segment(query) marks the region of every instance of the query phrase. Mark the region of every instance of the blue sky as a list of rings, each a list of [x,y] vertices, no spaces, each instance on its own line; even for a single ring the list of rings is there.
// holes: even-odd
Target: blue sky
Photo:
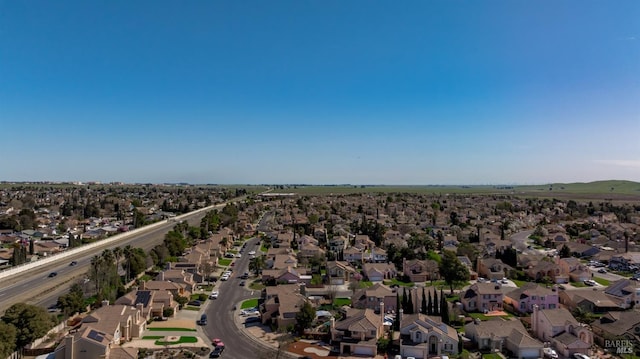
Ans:
[[[106,181],[218,183],[411,184],[523,184],[621,179],[640,180],[640,1],[496,1],[142,1],[0,1],[0,180]]]

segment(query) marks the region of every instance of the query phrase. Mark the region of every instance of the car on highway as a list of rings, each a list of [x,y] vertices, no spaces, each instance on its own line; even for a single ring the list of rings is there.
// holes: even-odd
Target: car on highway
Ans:
[[[50,278],[57,276],[57,272],[52,272],[47,276]]]
[[[222,354],[224,350],[224,347],[222,346],[216,346],[211,353],[210,352],[209,358],[219,358]]]
[[[68,265],[72,266],[76,266],[77,265],[77,261],[73,261]]]
[[[213,290],[209,296],[209,299],[217,299],[219,295],[219,291],[215,290],[214,291]]]

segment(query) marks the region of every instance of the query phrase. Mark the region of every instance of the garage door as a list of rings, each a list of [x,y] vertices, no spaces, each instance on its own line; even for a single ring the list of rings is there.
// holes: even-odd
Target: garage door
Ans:
[[[526,359],[540,358],[540,354],[541,354],[539,350],[530,348],[531,349],[520,349],[521,358]]]
[[[364,347],[358,346],[353,349],[353,354],[360,355],[362,355],[375,356],[374,349],[369,347]]]
[[[423,352],[421,349],[417,348],[403,347],[402,350],[402,354],[401,352],[402,357],[414,357],[418,359],[424,358],[423,357]]]

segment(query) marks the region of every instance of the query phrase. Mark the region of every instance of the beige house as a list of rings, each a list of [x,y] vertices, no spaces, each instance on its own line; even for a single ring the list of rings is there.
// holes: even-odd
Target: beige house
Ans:
[[[413,282],[425,282],[431,280],[436,280],[439,278],[438,265],[437,261],[429,260],[409,260],[403,259],[403,268],[402,273],[406,276]]]
[[[486,312],[498,310],[502,310],[504,296],[502,286],[497,283],[475,283],[468,288],[460,298],[463,307],[466,312]]]
[[[262,295],[264,302],[260,308],[262,324],[266,324],[270,323],[275,324],[277,328],[285,330],[289,327],[294,325],[296,321],[296,315],[300,310],[306,299],[300,292],[298,284],[284,284],[280,285],[267,287],[263,290]]]
[[[568,310],[563,308],[542,310],[536,305],[534,305],[531,317],[531,328],[534,335],[540,340],[544,342],[550,342],[553,348],[561,355],[565,357],[571,356],[575,353],[581,353],[587,355],[593,342],[593,334],[587,326],[579,323]]]
[[[375,357],[377,350],[377,342],[384,332],[384,308],[377,315],[372,309],[349,309],[346,313],[346,317],[339,322],[331,321],[331,338],[333,342],[339,343],[340,350],[340,354],[345,355],[361,355],[371,357]]]
[[[447,354],[452,355],[457,355],[459,338],[456,330],[442,322],[440,317],[429,316],[422,314],[414,314],[401,317],[400,330],[400,353],[403,357],[426,358]]]

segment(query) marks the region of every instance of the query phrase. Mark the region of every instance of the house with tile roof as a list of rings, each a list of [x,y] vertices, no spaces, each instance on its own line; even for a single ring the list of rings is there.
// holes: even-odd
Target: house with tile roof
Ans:
[[[527,335],[527,331],[521,321],[514,318],[510,319],[495,318],[490,320],[482,321],[478,319],[465,325],[464,330],[465,335],[479,351],[486,352],[492,352],[497,351],[502,352],[505,347],[507,338],[511,335],[514,330]]]
[[[536,305],[541,309],[555,309],[559,307],[559,297],[556,287],[549,288],[541,286],[535,283],[527,283],[521,287],[506,293],[504,297],[504,303],[509,306],[515,311],[521,313],[531,313]]]
[[[635,344],[636,354],[640,349],[640,312],[635,310],[622,312],[609,312],[591,324],[594,336],[594,341],[602,347],[606,347],[605,341],[628,340]]]
[[[640,304],[640,283],[637,281],[633,281],[629,279],[621,279],[613,283],[612,283],[605,289],[605,293],[616,303],[623,309],[627,309]]]
[[[329,277],[331,284],[340,285],[351,280],[358,272],[349,262],[345,261],[328,261],[326,267],[326,272]]]
[[[581,289],[559,290],[559,302],[571,311],[580,308],[585,311],[593,313],[605,313],[611,311],[624,310],[610,298],[604,291],[597,288],[590,288],[588,289]]]
[[[306,297],[300,293],[299,285],[295,284],[285,284],[281,285],[266,287],[262,292],[263,303],[260,307],[261,317],[262,324],[273,324],[279,329],[285,329],[295,324],[296,320],[296,315],[306,300]]]
[[[531,317],[531,328],[534,335],[541,341],[546,342],[550,342],[552,347],[561,355],[565,357],[573,356],[573,354],[578,353],[588,355],[589,350],[593,342],[593,334],[587,326],[578,322],[568,310],[564,308],[552,309],[541,309],[536,305],[534,305]]]
[[[374,282],[381,282],[386,279],[391,279],[396,278],[398,273],[394,265],[389,263],[364,263],[362,267],[363,274],[369,281]]]
[[[458,343],[460,339],[456,330],[442,322],[440,317],[424,315],[424,314],[402,315],[400,326],[400,353],[403,357],[428,358],[434,356],[448,355],[458,355]]]
[[[435,280],[439,279],[438,263],[436,261],[427,259],[428,260],[421,260],[417,259],[413,260],[408,260],[405,258],[403,258],[403,265],[402,273],[409,278],[410,282],[425,282],[431,280]]]
[[[351,298],[352,306],[357,309],[370,309],[376,311],[376,312],[380,310],[380,303],[384,303],[384,307],[387,312],[389,312],[397,310],[396,305],[396,292],[387,286],[381,283],[377,283],[369,287],[360,289],[355,291],[354,295]]]
[[[462,294],[460,300],[463,306],[463,309],[467,312],[480,312],[502,310],[503,307],[504,293],[501,285],[497,283],[474,283]]]
[[[383,319],[385,311],[381,310],[380,314],[376,314],[372,309],[357,309],[351,308],[346,311],[345,318],[339,322],[331,321],[331,338],[334,343],[338,343],[340,355],[360,355],[374,357],[377,351],[377,342],[384,332]]]
[[[478,258],[477,263],[477,272],[479,277],[486,278],[490,280],[499,280],[503,278],[508,277],[508,273],[514,269],[512,267],[504,263],[500,259],[490,258]]]

